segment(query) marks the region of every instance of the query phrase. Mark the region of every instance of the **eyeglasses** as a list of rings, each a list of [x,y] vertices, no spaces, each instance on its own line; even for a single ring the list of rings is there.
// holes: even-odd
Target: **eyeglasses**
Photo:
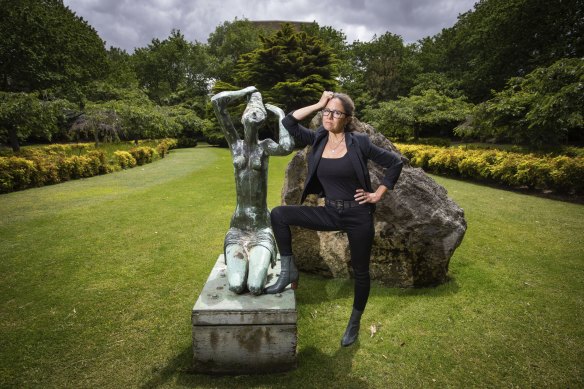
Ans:
[[[349,116],[349,115],[343,112],[337,110],[333,110],[326,108],[321,111],[323,115],[324,116],[328,116],[332,114],[335,119],[338,119],[342,117],[342,115]]]

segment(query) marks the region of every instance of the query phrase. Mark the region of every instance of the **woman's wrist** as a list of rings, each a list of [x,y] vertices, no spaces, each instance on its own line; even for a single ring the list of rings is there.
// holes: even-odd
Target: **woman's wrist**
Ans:
[[[379,198],[383,197],[383,195],[387,192],[388,188],[384,185],[382,183],[377,189],[375,193],[379,196]]]

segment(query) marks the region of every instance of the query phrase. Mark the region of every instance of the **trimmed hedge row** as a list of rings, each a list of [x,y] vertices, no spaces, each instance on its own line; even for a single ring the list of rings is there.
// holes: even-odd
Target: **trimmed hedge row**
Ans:
[[[35,187],[54,184],[74,179],[85,178],[129,168],[151,162],[167,155],[169,150],[177,146],[176,140],[170,139],[164,139],[157,144],[155,148],[144,146],[135,147],[127,151],[123,150],[116,150],[109,158],[103,150],[96,150],[92,144],[82,144],[66,145],[58,144],[41,147],[25,149],[17,156],[0,157],[0,193],[5,193]]]
[[[497,150],[483,150],[479,149],[469,150],[459,147],[448,148],[419,145],[395,144],[401,153],[409,159],[412,165],[433,173],[467,178],[514,187],[526,187],[539,190],[548,190],[565,194],[584,194],[584,157],[552,156],[519,153]]]

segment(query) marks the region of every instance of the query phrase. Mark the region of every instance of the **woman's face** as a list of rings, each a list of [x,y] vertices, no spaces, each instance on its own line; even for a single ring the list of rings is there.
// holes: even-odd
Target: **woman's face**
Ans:
[[[325,108],[332,111],[338,111],[344,113],[340,118],[335,118],[334,114],[324,115],[323,113],[323,125],[326,130],[336,134],[344,132],[345,125],[349,119],[343,107],[341,100],[337,98],[332,98],[327,104]]]

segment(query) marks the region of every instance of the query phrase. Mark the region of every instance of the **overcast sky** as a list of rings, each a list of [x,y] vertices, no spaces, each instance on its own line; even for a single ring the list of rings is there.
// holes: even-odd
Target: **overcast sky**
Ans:
[[[181,30],[187,40],[206,43],[209,35],[218,25],[235,19],[264,20],[316,21],[320,26],[330,26],[345,33],[349,44],[356,40],[370,41],[375,34],[380,35],[388,31],[401,36],[407,44],[440,32],[442,28],[452,26],[456,21],[458,15],[472,9],[476,0],[265,0],[64,0],[65,5],[92,25],[106,43],[107,49],[111,46],[122,48],[131,53],[138,47],[145,47],[153,38],[166,39],[173,28]]]

